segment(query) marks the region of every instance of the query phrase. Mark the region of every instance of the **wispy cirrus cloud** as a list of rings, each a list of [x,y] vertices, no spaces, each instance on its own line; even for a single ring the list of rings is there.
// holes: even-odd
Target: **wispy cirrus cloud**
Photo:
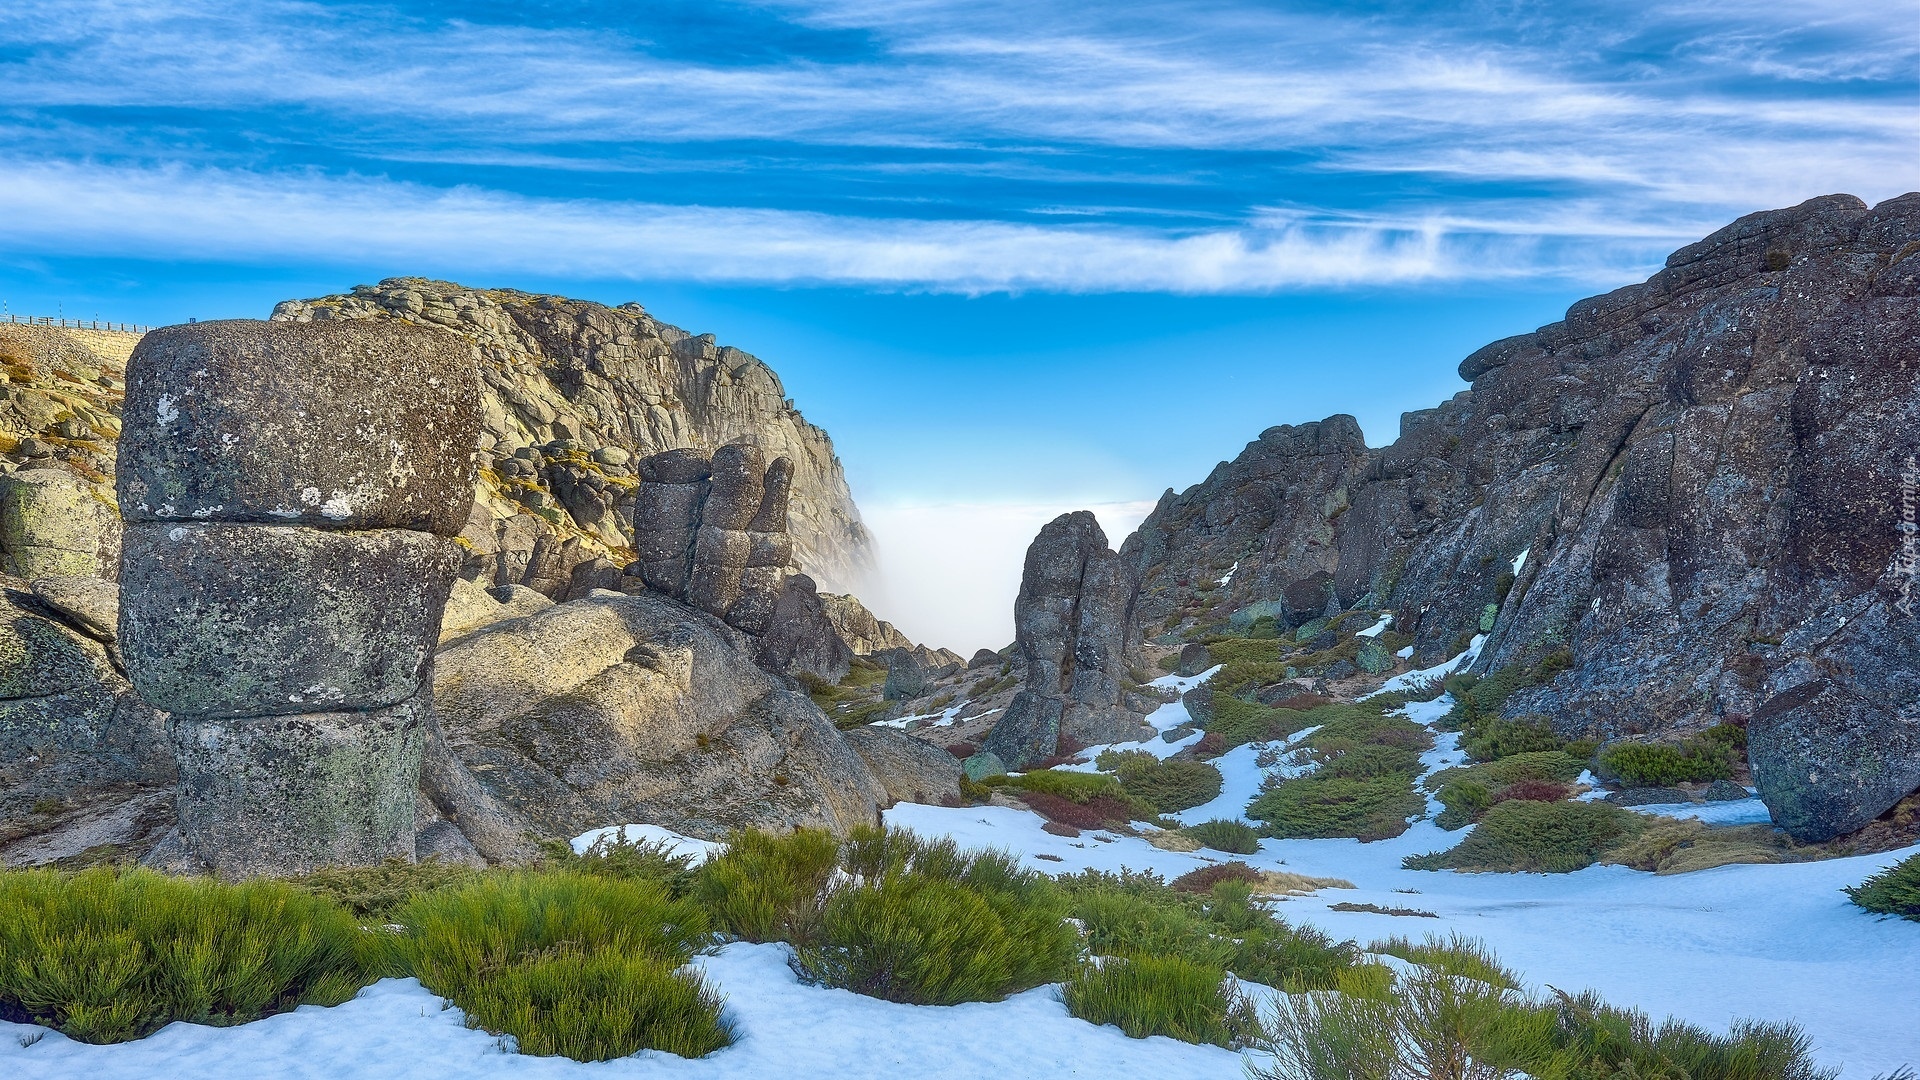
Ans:
[[[15,0],[0,23],[0,127],[15,151],[0,167],[0,190],[24,209],[0,234],[20,251],[51,243],[91,245],[241,259],[319,258],[350,251],[406,262],[511,270],[530,261],[591,276],[657,274],[732,281],[815,281],[922,288],[1225,291],[1536,275],[1615,281],[1735,214],[1841,189],[1880,199],[1911,185],[1920,133],[1914,36],[1886,32],[1891,13],[1805,0],[1736,4],[1350,5],[835,2],[708,5],[499,4]],[[139,206],[104,229],[102,209]]]

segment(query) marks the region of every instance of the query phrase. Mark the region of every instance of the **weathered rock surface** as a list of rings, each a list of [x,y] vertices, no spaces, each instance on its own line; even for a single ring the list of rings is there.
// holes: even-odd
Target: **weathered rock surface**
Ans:
[[[1488,635],[1474,670],[1485,672],[1569,650],[1571,668],[1508,699],[1508,714],[1544,714],[1560,732],[1600,737],[1692,731],[1721,721],[1749,725],[1753,775],[1777,822],[1804,841],[1858,829],[1920,783],[1920,638],[1913,621],[1916,456],[1920,456],[1920,193],[1870,207],[1843,195],[1749,216],[1674,254],[1649,281],[1574,304],[1564,321],[1484,347],[1460,365],[1471,387],[1437,408],[1405,415],[1396,442],[1369,452],[1349,417],[1269,431],[1195,489],[1167,495],[1122,551],[1142,582],[1134,625],[1148,635],[1185,622],[1273,616],[1284,629],[1331,608],[1391,607],[1423,666],[1458,652],[1473,634]]]
[[[710,616],[656,593],[629,595],[601,593],[477,632],[443,650],[435,666],[435,704],[450,746],[489,793],[550,835],[568,835],[615,820],[648,821],[706,838],[718,838],[734,827],[820,827],[839,832],[873,820],[889,799],[885,785],[811,701],[756,665],[750,639]]]
[[[1043,528],[1028,549],[1015,607],[1016,641],[1026,666],[1025,685],[982,746],[1015,769],[1055,754],[1063,737],[1084,746],[1150,737],[1153,731],[1129,705],[1121,684],[1127,669],[1133,581],[1090,512],[1063,514]]]
[[[194,853],[216,871],[285,877],[331,866],[372,865],[389,858],[415,858],[415,794],[420,785],[421,757],[429,722],[427,701],[408,701],[392,707],[353,711],[260,716],[237,720],[174,716],[168,727],[179,770],[177,814]]]
[[[473,502],[474,469],[469,453],[478,438],[478,378],[461,339],[449,333],[396,322],[271,323],[252,320],[230,320],[161,328],[148,333],[131,356],[117,471],[118,498],[124,520],[252,522],[330,529],[406,529],[451,537],[465,525]]]
[[[0,553],[4,553],[4,572],[26,578],[78,575],[113,577],[118,560],[121,528],[108,491],[67,469],[45,467],[25,469],[0,477]]]
[[[832,685],[847,677],[853,652],[837,633],[812,579],[805,574],[793,574],[785,579],[773,609],[766,632],[759,636],[756,655],[762,666],[779,673],[808,672]]]
[[[274,320],[306,323],[400,321],[442,328],[464,337],[483,379],[481,509],[491,528],[506,529],[509,521],[529,518],[547,526],[557,546],[576,540],[589,556],[606,556],[623,565],[633,539],[634,460],[679,447],[710,454],[727,443],[750,441],[769,459],[786,458],[793,465],[790,532],[798,567],[835,590],[854,589],[872,572],[871,546],[828,436],[797,412],[772,369],[748,354],[657,321],[635,303],[616,307],[507,290],[481,290],[416,278],[397,278],[337,296],[283,303],[275,309]],[[532,547],[507,536],[499,549],[524,562]],[[538,584],[496,565],[492,584]]]
[[[793,554],[793,541],[786,531],[793,465],[784,457],[768,465],[755,445],[734,442],[718,449],[709,459],[696,451],[681,449],[650,457],[638,464],[642,483],[635,513],[635,535],[642,577],[648,587],[684,601],[747,632],[757,634],[767,631]]]
[[[145,702],[177,716],[236,717],[393,707],[415,695],[437,644],[446,593],[459,565],[459,553],[448,540],[403,528],[344,533],[289,526],[146,522],[128,526],[119,637],[135,685]]]
[[[846,738],[885,789],[889,802],[913,802],[935,804],[959,798],[959,779],[962,774],[961,762],[943,749],[918,738],[887,728],[861,727],[846,732]]]
[[[0,578],[0,748],[0,865],[27,865],[80,856],[92,849],[150,846],[154,834],[172,826],[171,787],[176,773],[160,718],[137,699],[101,644],[50,618],[21,581]]]

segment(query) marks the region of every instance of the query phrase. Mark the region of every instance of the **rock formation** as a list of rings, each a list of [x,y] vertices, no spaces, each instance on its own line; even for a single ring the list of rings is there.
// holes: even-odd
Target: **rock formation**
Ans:
[[[812,578],[835,590],[853,589],[872,572],[871,546],[827,434],[801,417],[773,371],[751,355],[659,322],[634,303],[618,307],[506,290],[476,290],[445,282],[403,277],[356,288],[349,294],[281,303],[273,313],[278,322],[399,321],[437,326],[464,337],[480,370],[483,454],[479,503],[463,538],[469,552],[468,577],[484,567],[490,585],[524,584],[560,599],[575,565],[602,556],[621,566],[631,559],[636,460],[675,448],[692,448],[708,454],[727,444],[748,441],[769,457],[788,459],[794,562]]]
[[[845,829],[876,820],[878,809],[891,803],[888,788],[813,702],[755,664],[751,640],[719,620],[650,590],[634,596],[603,592],[475,632],[444,649],[435,667],[434,701],[450,745],[490,793],[550,835],[565,836],[612,822],[645,821],[715,840],[737,827]],[[875,733],[884,744],[912,742],[910,735]],[[950,780],[957,784],[958,764],[949,760]]]
[[[1544,715],[1561,733],[1602,738],[1683,733],[1724,721],[1747,726],[1753,775],[1777,822],[1804,841],[1856,830],[1920,785],[1920,644],[1913,620],[1916,460],[1920,439],[1920,194],[1868,206],[1845,195],[1749,216],[1678,252],[1648,281],[1573,305],[1564,321],[1486,346],[1460,364],[1471,387],[1435,409],[1406,414],[1394,444],[1367,451],[1350,417],[1270,430],[1196,488],[1166,497],[1121,551],[1142,584],[1135,626],[1148,636],[1197,621],[1247,624],[1269,615],[1284,629],[1341,607],[1390,607],[1425,665],[1458,652],[1474,634],[1487,634],[1475,671],[1530,665],[1564,649],[1570,668],[1508,699],[1508,715]]]
[[[1063,739],[1085,746],[1144,738],[1153,732],[1129,704],[1121,681],[1126,678],[1132,580],[1091,513],[1082,511],[1062,515],[1044,526],[1028,550],[1015,606],[1016,642],[1025,664],[1025,684],[981,748],[1014,770],[1056,754]]]
[[[448,592],[462,559],[451,539],[467,520],[473,489],[472,448],[478,435],[477,380],[466,351],[451,334],[394,323],[279,324],[235,320],[169,328],[149,333],[131,358],[117,481],[125,532],[117,641],[140,699],[165,712],[180,779],[176,807],[185,852],[222,875],[279,874],[413,857],[421,756],[434,724],[425,686]]]

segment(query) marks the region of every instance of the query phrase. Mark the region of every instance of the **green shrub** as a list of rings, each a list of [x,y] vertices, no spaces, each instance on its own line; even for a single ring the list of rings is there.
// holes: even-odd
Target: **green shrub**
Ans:
[[[1205,762],[1161,759],[1145,751],[1104,751],[1097,760],[1097,767],[1114,775],[1127,794],[1146,803],[1162,814],[1175,813],[1205,804],[1219,795],[1224,781],[1217,768]]]
[[[1480,761],[1494,761],[1515,755],[1560,750],[1567,742],[1557,736],[1542,718],[1508,719],[1496,717],[1476,726],[1473,733],[1463,738],[1460,745],[1473,760]]]
[[[690,895],[728,932],[755,943],[782,940],[798,945],[810,942],[817,929],[827,889],[839,860],[839,842],[825,831],[804,829],[783,835],[746,830],[730,834],[725,852],[705,862],[696,875]]]
[[[1088,951],[1097,956],[1141,957],[1178,956],[1188,961],[1293,992],[1332,986],[1341,972],[1353,966],[1356,951],[1352,943],[1336,943],[1312,927],[1293,927],[1254,900],[1245,880],[1217,880],[1207,893],[1198,895],[1172,888],[1153,874],[1106,874],[1092,871],[1059,881],[1072,899],[1072,914],[1083,924]]]
[[[1234,1047],[1244,1044],[1259,1028],[1252,1004],[1220,969],[1177,956],[1139,955],[1086,964],[1062,986],[1062,996],[1070,1014],[1098,1025],[1112,1024],[1134,1039],[1162,1035],[1188,1042]]]
[[[1156,661],[1156,665],[1161,671],[1170,673],[1176,671],[1180,665],[1180,656],[1178,652],[1174,652],[1162,656]]]
[[[1441,829],[1451,831],[1458,830],[1474,823],[1494,804],[1493,791],[1484,783],[1471,779],[1462,779],[1446,783],[1435,796],[1445,809],[1433,819]]]
[[[1213,698],[1213,718],[1205,726],[1205,730],[1223,738],[1228,748],[1250,742],[1261,742],[1285,738],[1309,726],[1306,714],[1295,710],[1270,707],[1217,691]]]
[[[561,1055],[581,1061],[601,1061],[627,1057],[642,1049],[660,1050],[697,1059],[734,1042],[734,1027],[722,1016],[723,1000],[696,971],[678,970],[655,958],[612,952],[586,954],[563,952],[505,965],[469,989],[460,1002],[470,1026],[515,1036],[519,1053],[543,1056]]]
[[[1276,1000],[1258,1047],[1273,1056],[1248,1071],[1261,1080],[1328,1080],[1426,1078],[1493,1080],[1522,1075],[1576,1080],[1832,1080],[1838,1070],[1821,1069],[1810,1060],[1806,1036],[1791,1024],[1737,1023],[1725,1037],[1671,1019],[1655,1026],[1642,1012],[1607,1007],[1591,994],[1576,998],[1557,991],[1545,1001],[1526,993],[1512,974],[1476,943],[1457,938],[1414,945],[1398,939],[1374,946],[1423,966],[1400,976],[1376,965],[1362,965],[1341,976],[1338,993],[1298,994]]]
[[[1665,786],[1685,782],[1700,782],[1731,778],[1735,764],[1744,752],[1743,730],[1731,725],[1721,725],[1707,733],[1692,737],[1679,744],[1655,743],[1616,743],[1601,750],[1599,756],[1600,765],[1630,786]],[[1734,738],[1721,733],[1722,729],[1742,733]]]
[[[672,900],[659,882],[621,880],[562,871],[531,870],[489,875],[471,884],[418,896],[397,912],[395,921],[406,929],[393,943],[406,967],[431,990],[456,1000],[503,965],[555,951],[604,952],[654,958],[678,967],[710,942],[706,911],[687,900]]]
[[[1259,852],[1259,836],[1255,829],[1238,821],[1227,819],[1215,819],[1199,824],[1186,827],[1181,831],[1206,847],[1232,854],[1250,855]]]
[[[1009,778],[1007,785],[1015,788],[1052,795],[1078,803],[1085,803],[1103,795],[1126,799],[1126,792],[1117,778],[1099,773],[1051,769],[1026,772]]]
[[[1920,855],[1915,855],[1866,879],[1859,886],[1849,887],[1844,890],[1854,904],[1868,911],[1920,921]]]
[[[1484,943],[1456,932],[1446,937],[1427,935],[1419,944],[1398,936],[1375,942],[1369,946],[1369,952],[1394,956],[1406,961],[1428,967],[1448,975],[1471,979],[1508,989],[1521,989],[1522,981],[1517,973],[1501,965]]]
[[[627,880],[655,881],[665,885],[672,896],[685,896],[691,890],[695,876],[692,856],[676,853],[672,844],[664,840],[628,839],[623,832],[599,837],[583,852],[576,854],[569,843],[562,841],[548,845],[546,865],[553,868]]]
[[[1644,823],[1640,815],[1605,803],[1510,801],[1496,804],[1484,814],[1474,831],[1452,849],[1404,859],[1403,864],[1407,869],[1568,873],[1593,864],[1613,847],[1640,833]]]
[[[836,889],[827,904],[818,943],[797,949],[796,961],[811,979],[889,1001],[931,1005],[1000,1000],[1009,994],[1058,979],[1071,962],[1078,945],[1077,933],[1065,919],[1065,905],[1051,891],[1028,887],[1004,890],[908,871],[892,871],[878,880]]]
[[[1284,782],[1257,798],[1248,808],[1246,816],[1265,823],[1261,834],[1281,838],[1323,838],[1352,837],[1367,841],[1389,838],[1406,831],[1407,819],[1425,811],[1425,800],[1413,790],[1413,775],[1396,773],[1364,779],[1352,779],[1314,775]]]
[[[399,908],[416,896],[443,888],[469,883],[479,876],[479,871],[469,867],[430,859],[418,862],[407,862],[394,858],[372,867],[330,868],[288,880],[289,884],[342,904],[358,918],[383,924]]]
[[[226,885],[205,879],[179,879],[139,870],[121,873],[104,868],[71,873],[48,870],[0,871],[0,1011],[50,1026],[82,1042],[109,1043],[139,1038],[175,1020],[220,1026],[243,1023],[305,1003],[334,1006],[385,972],[374,940],[343,906],[290,885],[266,880]]]

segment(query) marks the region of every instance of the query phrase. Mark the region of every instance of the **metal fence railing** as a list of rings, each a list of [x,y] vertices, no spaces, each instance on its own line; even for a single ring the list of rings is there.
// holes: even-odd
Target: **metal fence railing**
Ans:
[[[71,320],[62,318],[23,316],[8,313],[0,316],[0,322],[18,325],[28,325],[70,329],[85,329],[124,332],[144,333],[150,331],[152,326],[97,320]]]

